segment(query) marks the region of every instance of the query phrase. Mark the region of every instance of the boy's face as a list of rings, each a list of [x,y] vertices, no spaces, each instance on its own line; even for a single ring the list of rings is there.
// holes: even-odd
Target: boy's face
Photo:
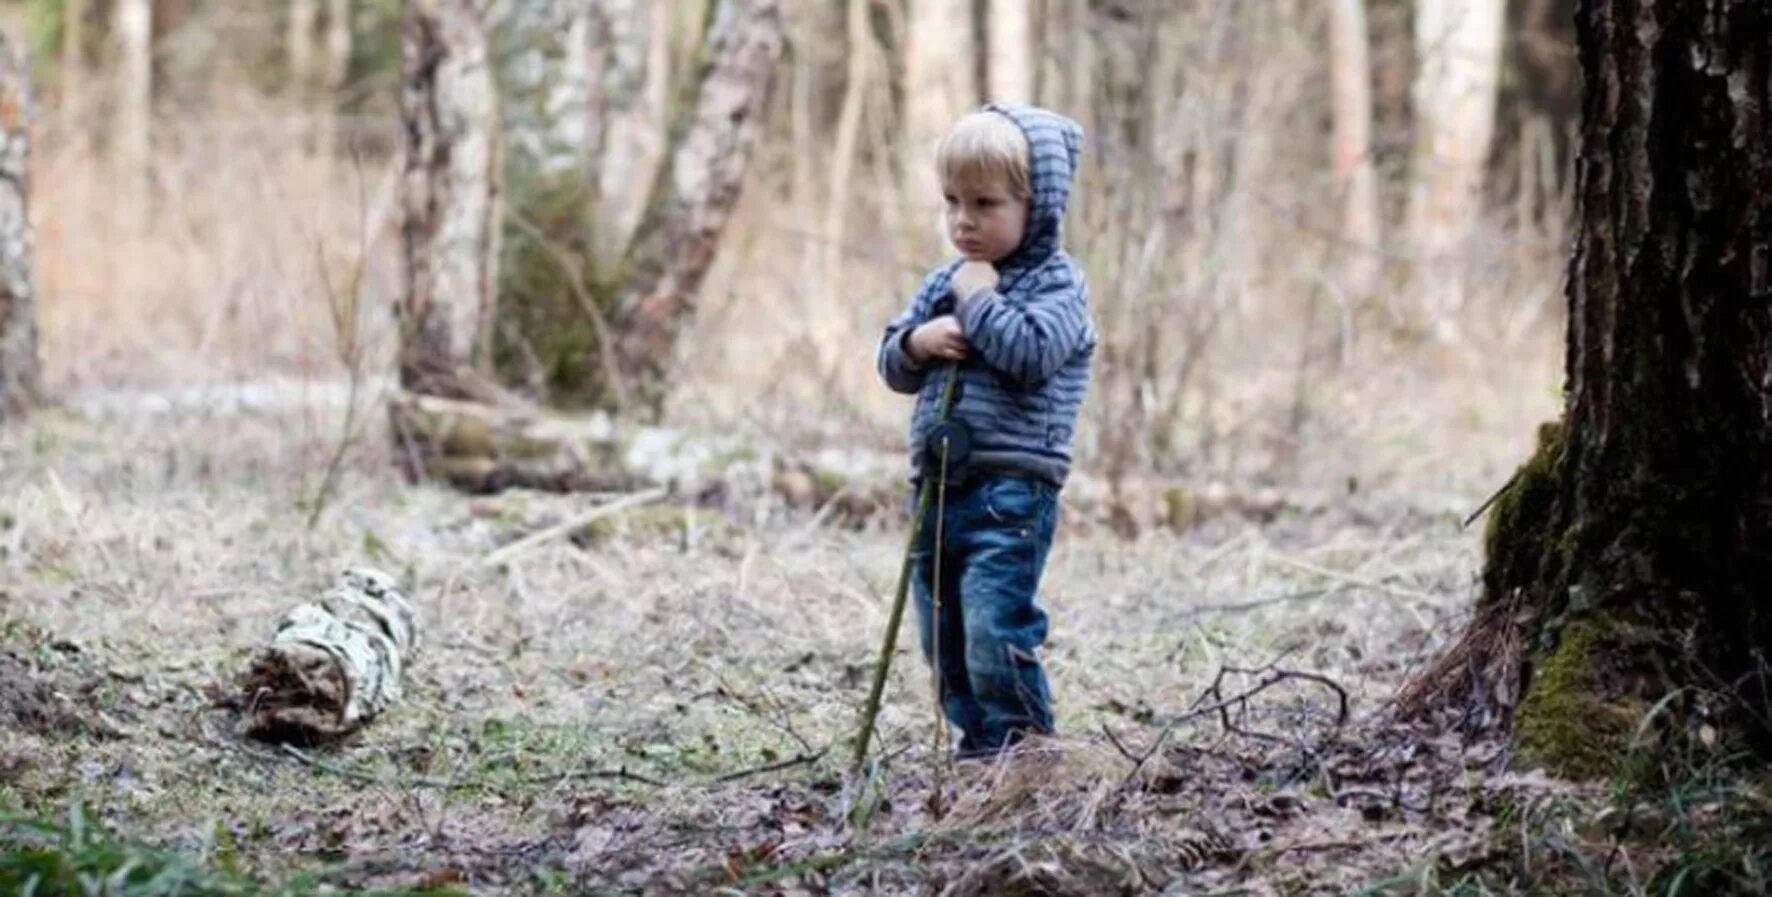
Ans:
[[[945,221],[948,237],[964,257],[971,261],[995,262],[1013,253],[1021,245],[1029,213],[1029,202],[1012,196],[1006,184],[997,179],[984,179],[971,183],[948,183],[944,188],[946,207]]]

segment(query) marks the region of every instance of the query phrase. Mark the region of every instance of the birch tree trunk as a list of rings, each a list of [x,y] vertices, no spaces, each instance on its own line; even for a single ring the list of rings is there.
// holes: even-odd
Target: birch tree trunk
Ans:
[[[404,167],[402,245],[404,290],[400,306],[400,382],[407,389],[445,397],[482,398],[490,394],[482,374],[488,362],[488,331],[494,304],[499,235],[500,165],[497,106],[485,33],[477,0],[407,0],[404,11],[401,108]]]
[[[1772,12],[1761,0],[1649,0],[1635,5],[1583,0],[1578,13],[1578,41],[1586,88],[1577,183],[1578,226],[1569,272],[1565,404],[1562,421],[1541,429],[1539,452],[1519,470],[1490,513],[1482,596],[1465,638],[1404,695],[1404,705],[1512,723],[1523,754],[1566,775],[1601,778],[1622,770],[1636,745],[1664,756],[1687,756],[1680,747],[1661,752],[1652,737],[1686,738],[1708,726],[1720,734],[1715,757],[1745,749],[1772,756],[1772,724],[1764,715],[1772,638],[1772,413],[1772,78]]]
[[[702,47],[707,66],[693,97],[673,123],[669,157],[661,170],[623,267],[630,273],[615,304],[616,359],[636,408],[654,414],[662,410],[676,340],[693,308],[692,301],[714,257],[722,231],[741,191],[782,45],[782,20],[779,0],[717,0]]]
[[[347,570],[320,600],[296,606],[282,618],[269,641],[257,650],[242,683],[246,733],[257,738],[311,742],[344,736],[379,716],[401,697],[403,675],[416,647],[416,613],[393,576],[369,568]]]
[[[904,180],[914,202],[934,208],[939,205],[939,192],[933,159],[936,143],[961,113],[978,103],[979,86],[976,77],[971,0],[910,0],[907,38],[903,49],[905,120],[903,152]]]
[[[35,314],[36,297],[32,258],[33,236],[29,219],[30,126],[35,113],[27,53],[8,37],[0,33],[0,423],[34,405],[41,395],[40,370],[37,349]]]
[[[1033,31],[1031,25],[1031,0],[989,0],[986,41],[989,50],[987,99],[991,101],[1014,102],[1032,102],[1034,97]]]
[[[1408,214],[1416,273],[1415,283],[1429,327],[1443,336],[1456,330],[1452,318],[1463,305],[1463,276],[1456,263],[1459,250],[1480,208],[1484,169],[1494,128],[1505,5],[1501,0],[1421,0],[1416,4],[1414,29],[1417,63],[1412,99],[1416,126]]]
[[[121,194],[119,206],[130,227],[145,225],[148,196],[148,170],[151,148],[152,56],[152,0],[116,0],[113,10],[115,39],[119,49],[119,62],[116,72],[117,119],[112,133],[114,166]]]
[[[1335,190],[1341,204],[1342,238],[1348,243],[1340,253],[1343,287],[1358,300],[1370,294],[1377,271],[1382,237],[1377,178],[1372,152],[1373,108],[1365,0],[1330,0],[1328,5],[1331,46],[1331,84],[1334,144]]]

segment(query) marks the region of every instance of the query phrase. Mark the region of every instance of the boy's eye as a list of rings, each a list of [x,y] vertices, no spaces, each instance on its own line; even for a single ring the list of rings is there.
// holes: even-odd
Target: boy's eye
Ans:
[[[986,197],[978,199],[978,205],[985,208],[991,208],[996,206],[1001,202],[996,198],[992,197]]]
[[[951,206],[958,204],[958,200],[953,194],[948,194],[944,195],[945,203]]]

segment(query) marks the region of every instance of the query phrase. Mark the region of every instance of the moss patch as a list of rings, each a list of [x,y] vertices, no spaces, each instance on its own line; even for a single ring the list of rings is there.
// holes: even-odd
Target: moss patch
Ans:
[[[1568,624],[1555,647],[1537,659],[1529,687],[1518,714],[1516,736],[1523,755],[1561,775],[1585,779],[1600,778],[1617,771],[1625,760],[1636,723],[1641,714],[1640,702],[1608,694],[1606,689],[1605,656],[1631,640],[1628,631],[1588,620]]]
[[[1560,521],[1553,518],[1561,491],[1561,464],[1565,449],[1561,423],[1547,421],[1539,427],[1537,448],[1495,500],[1485,534],[1484,604],[1496,600],[1514,588],[1529,588],[1543,581],[1539,574],[1549,562],[1566,568],[1571,541],[1550,532]]]

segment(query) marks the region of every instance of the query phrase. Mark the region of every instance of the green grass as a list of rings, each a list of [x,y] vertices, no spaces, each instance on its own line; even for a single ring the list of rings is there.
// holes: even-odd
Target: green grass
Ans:
[[[63,822],[0,817],[0,893],[51,897],[98,894],[140,897],[232,897],[250,895],[285,897],[334,892],[322,882],[323,873],[307,873],[276,884],[264,882],[237,868],[231,837],[220,826],[210,848],[196,856],[134,844],[115,835],[91,818],[80,804],[73,804]]]

